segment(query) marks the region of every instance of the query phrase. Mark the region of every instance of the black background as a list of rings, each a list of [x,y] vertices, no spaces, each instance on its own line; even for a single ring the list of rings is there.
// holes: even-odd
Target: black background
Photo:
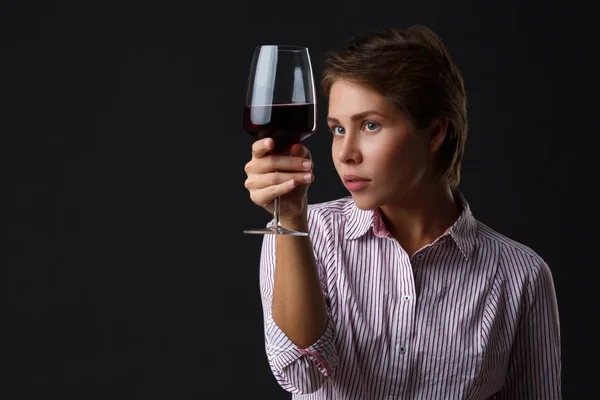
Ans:
[[[310,47],[316,76],[320,78],[324,51],[340,47],[354,34],[389,26],[427,25],[439,33],[464,75],[468,96],[469,130],[461,187],[476,217],[500,232],[535,249],[548,263],[554,276],[561,315],[564,399],[592,398],[597,391],[597,258],[596,251],[598,218],[596,209],[598,110],[598,15],[591,1],[559,4],[529,0],[525,2],[440,1],[398,2],[377,1],[229,2],[40,2],[3,0],[0,4],[0,131],[2,140],[4,216],[3,285],[7,310],[3,315],[3,372],[0,397],[8,399],[147,399],[288,398],[272,376],[265,357],[258,280],[258,261],[261,237],[241,234],[243,229],[262,227],[271,216],[251,203],[243,183],[252,139],[240,129],[248,69],[254,47],[259,44],[298,44]],[[308,194],[312,203],[346,195],[330,160],[330,136],[325,128],[326,100],[319,98],[319,131],[306,142],[314,154],[316,179]]]

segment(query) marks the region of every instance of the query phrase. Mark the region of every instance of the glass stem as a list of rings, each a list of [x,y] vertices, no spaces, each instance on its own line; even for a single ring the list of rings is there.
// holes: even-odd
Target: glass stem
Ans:
[[[281,227],[280,222],[280,198],[278,195],[278,197],[274,199],[274,209],[273,213],[274,221],[274,225],[277,229]]]
[[[274,226],[277,228],[281,228],[280,219],[280,208],[281,198],[279,195],[278,197],[274,199],[274,209],[273,213],[274,221]],[[283,154],[291,157],[292,156],[291,152],[287,152]]]

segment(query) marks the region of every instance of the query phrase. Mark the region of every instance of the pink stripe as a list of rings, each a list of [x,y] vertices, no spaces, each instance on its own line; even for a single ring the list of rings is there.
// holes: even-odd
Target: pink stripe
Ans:
[[[369,399],[398,398],[466,398],[482,400],[492,398],[529,398],[553,400],[560,399],[560,341],[556,298],[550,268],[534,251],[497,233],[474,218],[466,201],[459,195],[464,210],[458,221],[437,240],[419,250],[411,258],[389,234],[377,213],[359,210],[349,198],[309,206],[309,227],[322,286],[329,308],[330,322],[324,334],[314,346],[300,351],[272,321],[271,310],[275,264],[274,235],[265,235],[260,262],[260,284],[265,324],[266,353],[277,382],[296,399],[352,398]]]
[[[329,364],[327,362],[320,354],[316,352],[312,352],[304,349],[299,349],[300,353],[307,356],[311,356],[318,360],[318,361],[325,370],[326,372],[326,376],[330,376],[331,372]]]

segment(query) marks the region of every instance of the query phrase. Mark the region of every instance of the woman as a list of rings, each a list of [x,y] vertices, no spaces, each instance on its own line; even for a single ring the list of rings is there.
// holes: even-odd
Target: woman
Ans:
[[[266,349],[271,368],[279,384],[297,399],[560,399],[560,344],[558,310],[551,272],[543,259],[531,249],[500,234],[475,219],[464,196],[459,192],[460,168],[467,133],[466,96],[461,75],[435,32],[417,25],[405,30],[389,29],[363,37],[327,59],[321,87],[329,99],[328,122],[332,135],[332,156],[335,168],[352,196],[308,206],[306,193],[314,174],[308,150],[300,144],[293,146],[292,157],[270,154],[274,142],[267,138],[253,143],[251,160],[246,164],[246,187],[255,203],[271,213],[274,198],[282,194],[281,225],[309,233],[309,237],[265,236],[260,265],[260,281],[264,314]]]

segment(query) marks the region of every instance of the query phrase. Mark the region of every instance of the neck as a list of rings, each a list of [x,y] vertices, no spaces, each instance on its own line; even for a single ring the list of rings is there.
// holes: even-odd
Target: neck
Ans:
[[[433,242],[445,232],[460,216],[460,205],[455,200],[451,190],[446,184],[438,183],[420,189],[405,196],[401,201],[381,206],[382,217],[388,230],[410,256],[424,246]]]

